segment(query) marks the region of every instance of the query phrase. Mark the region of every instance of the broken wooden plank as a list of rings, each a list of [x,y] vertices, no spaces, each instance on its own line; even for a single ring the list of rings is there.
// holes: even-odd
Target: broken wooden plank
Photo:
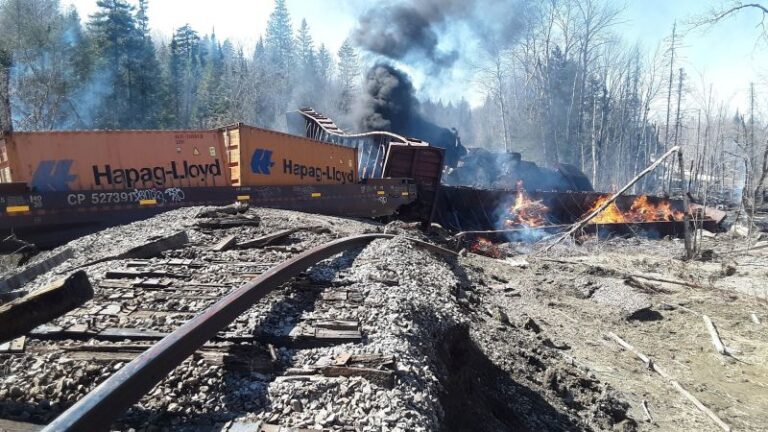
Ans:
[[[40,431],[46,426],[29,423],[0,419],[0,431],[7,432],[35,432]]]
[[[296,427],[287,427],[275,424],[260,423],[257,427],[251,427],[246,424],[239,426],[234,426],[237,424],[233,424],[229,429],[228,432],[323,432],[328,429],[319,429]]]
[[[74,256],[74,252],[68,248],[58,253],[40,261],[28,265],[20,272],[0,280],[0,293],[19,289],[31,281]]]
[[[10,341],[0,344],[0,353],[20,353],[24,352],[25,347],[26,343],[26,336],[21,336]]]
[[[121,340],[125,339],[132,340],[156,340],[161,339],[168,335],[168,333],[153,331],[144,329],[130,328],[108,328],[98,333],[98,338],[105,340]]]
[[[323,328],[316,328],[314,337],[317,339],[322,339],[330,341],[338,341],[339,343],[358,342],[362,339],[362,335],[358,329],[352,330],[339,330]]]
[[[130,286],[138,288],[167,288],[172,286],[172,281],[164,280],[156,278],[147,278],[134,283]]]
[[[236,243],[237,239],[237,235],[230,235],[225,237],[211,248],[212,251],[221,252],[231,249]]]
[[[199,218],[214,218],[218,217],[222,215],[237,215],[243,213],[247,211],[249,207],[247,204],[240,203],[236,203],[231,205],[217,207],[209,210],[202,210],[194,217]]]
[[[119,304],[111,304],[107,305],[98,312],[99,315],[117,315],[121,312],[122,308]]]
[[[322,321],[318,321],[314,324],[315,328],[319,328],[323,329],[345,331],[355,331],[359,332],[359,322],[355,320],[324,320]]]
[[[321,373],[327,377],[361,377],[371,382],[386,388],[390,389],[394,387],[394,375],[393,371],[364,368],[340,366],[328,366],[321,369]]]
[[[98,286],[102,288],[113,289],[129,289],[133,288],[133,283],[125,281],[101,280],[103,281],[98,282]]]
[[[142,245],[133,248],[119,255],[117,259],[145,259],[159,256],[165,251],[179,248],[187,244],[189,241],[186,231],[181,231],[174,234],[154,240],[148,242]]]
[[[260,221],[259,218],[253,217],[234,217],[232,218],[220,218],[197,221],[196,226],[201,228],[216,229],[225,229],[239,227],[256,227],[260,225]]]
[[[206,364],[220,366],[229,371],[248,372],[272,372],[274,369],[274,364],[268,350],[261,346],[255,345],[232,345],[224,347],[205,347],[197,351],[192,357],[196,360],[202,359]]]
[[[25,334],[42,324],[46,323],[82,305],[87,301],[93,298],[93,289],[84,271],[78,271],[65,278],[33,292],[26,296],[0,306],[0,341],[6,341]]]
[[[165,237],[154,238],[141,245],[137,246],[117,255],[109,256],[88,262],[77,267],[78,269],[109,261],[124,259],[145,259],[157,257],[165,251],[179,248],[190,242],[186,231],[181,231]]]
[[[335,365],[339,366],[343,366],[347,364],[351,358],[352,356],[349,352],[344,352],[342,353],[336,357],[335,361]]]
[[[172,273],[165,271],[151,271],[129,270],[110,270],[105,273],[105,279],[112,279],[137,278],[143,277],[146,278],[188,278],[189,276],[185,274]]]
[[[706,315],[702,315],[702,317],[708,332],[709,332],[712,342],[717,352],[722,355],[727,355],[728,352],[720,337],[718,332],[714,324],[710,318]]]
[[[266,235],[241,243],[237,244],[237,247],[241,249],[258,248],[267,246],[275,243],[293,234],[299,230],[299,228],[291,228],[274,233]]]

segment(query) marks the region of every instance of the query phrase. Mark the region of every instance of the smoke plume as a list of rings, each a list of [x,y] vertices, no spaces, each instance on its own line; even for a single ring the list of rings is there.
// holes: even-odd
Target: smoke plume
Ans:
[[[415,95],[415,89],[411,81],[404,72],[388,64],[380,63],[370,69],[366,76],[364,94],[358,111],[360,129],[368,131],[373,130],[385,130],[420,139],[428,142],[433,145],[446,149],[445,161],[448,166],[455,166],[458,159],[467,152],[461,144],[455,131],[440,127],[428,121],[421,115],[419,102]]]
[[[394,60],[412,63],[425,63],[430,69],[439,71],[452,66],[461,56],[473,55],[476,45],[492,55],[512,45],[525,28],[529,11],[526,2],[531,0],[508,0],[492,1],[470,0],[403,0],[378,5],[364,12],[352,34],[352,40],[363,49]],[[468,34],[452,47],[449,35]]]

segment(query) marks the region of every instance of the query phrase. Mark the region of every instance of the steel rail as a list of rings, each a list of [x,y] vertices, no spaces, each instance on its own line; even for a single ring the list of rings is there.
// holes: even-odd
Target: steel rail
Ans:
[[[102,383],[44,428],[43,432],[62,431],[107,431],[114,421],[194,352],[244,312],[270,292],[316,263],[351,248],[365,245],[376,239],[393,238],[392,234],[367,234],[343,238],[311,249],[272,268],[254,280],[238,288],[155,344]]]

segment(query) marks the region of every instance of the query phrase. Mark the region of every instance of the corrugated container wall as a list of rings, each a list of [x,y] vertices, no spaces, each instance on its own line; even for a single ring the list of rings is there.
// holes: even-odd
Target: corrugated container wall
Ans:
[[[221,134],[216,131],[86,131],[80,132],[20,132],[5,137],[5,147],[0,155],[5,155],[4,160],[0,160],[0,172],[4,171],[3,180],[8,177],[15,182],[25,182],[39,191],[102,190],[149,188],[224,186],[230,184],[226,174],[227,163],[224,154]]]
[[[306,138],[240,125],[217,130],[175,131],[84,131],[62,132],[25,132],[13,133],[0,139],[0,182],[23,182],[40,191],[107,190],[183,187],[338,184],[358,182],[357,149],[310,140]]]
[[[231,154],[236,152],[231,147],[235,142],[239,147],[240,162],[238,172],[232,171],[232,181],[234,185],[278,185],[345,184],[358,182],[357,149],[320,142],[301,137],[240,125],[234,137],[232,131],[225,132],[228,137],[225,141],[230,143],[228,149]]]

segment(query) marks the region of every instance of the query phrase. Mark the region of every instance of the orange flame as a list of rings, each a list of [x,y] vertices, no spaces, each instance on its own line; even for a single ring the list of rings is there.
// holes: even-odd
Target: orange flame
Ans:
[[[478,237],[476,241],[470,246],[470,251],[477,254],[487,256],[493,258],[502,258],[504,254],[493,242],[487,239],[482,237]]]
[[[514,205],[509,210],[509,215],[505,222],[506,227],[511,227],[517,225],[522,225],[528,227],[538,227],[546,224],[546,214],[550,209],[543,204],[541,200],[535,201],[529,197],[524,188],[522,181],[517,181],[517,192]]]
[[[667,200],[663,200],[657,204],[651,203],[647,195],[639,195],[633,202],[629,210],[623,213],[613,202],[597,216],[589,222],[593,224],[622,223],[661,222],[662,221],[682,221],[684,218],[684,212],[673,209],[671,203]],[[609,196],[600,196],[588,211],[589,214],[594,211],[609,199]]]

